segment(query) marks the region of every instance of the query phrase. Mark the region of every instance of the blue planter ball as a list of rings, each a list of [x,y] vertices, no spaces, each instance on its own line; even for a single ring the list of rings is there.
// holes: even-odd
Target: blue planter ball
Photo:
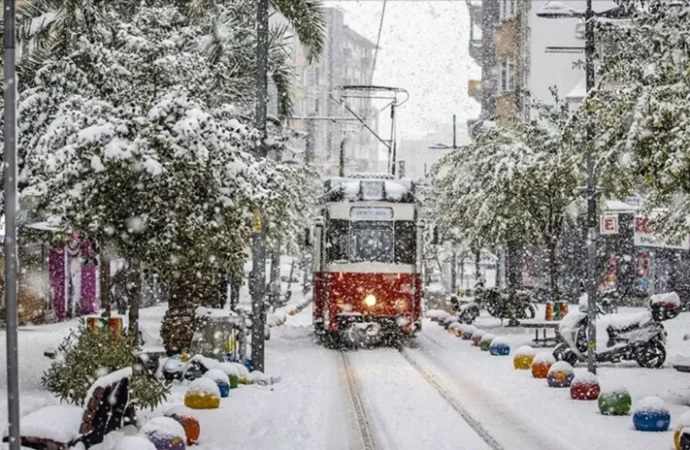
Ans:
[[[510,346],[499,338],[495,338],[492,342],[489,350],[491,355],[496,356],[505,356],[510,354]]]
[[[663,401],[657,397],[648,397],[641,400],[636,407],[633,416],[633,424],[636,430],[648,432],[664,432],[669,429],[671,418],[670,414]]]
[[[221,396],[221,398],[227,398],[229,395],[230,390],[230,386],[229,383],[217,383]]]

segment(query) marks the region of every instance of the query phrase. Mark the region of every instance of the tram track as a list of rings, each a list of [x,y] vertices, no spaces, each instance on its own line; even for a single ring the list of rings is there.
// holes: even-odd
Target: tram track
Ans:
[[[356,374],[353,369],[346,351],[342,350],[340,353],[345,375],[347,387],[352,406],[357,429],[362,450],[379,450],[378,446],[371,428],[371,423],[366,411],[363,400],[361,395],[362,389]]]

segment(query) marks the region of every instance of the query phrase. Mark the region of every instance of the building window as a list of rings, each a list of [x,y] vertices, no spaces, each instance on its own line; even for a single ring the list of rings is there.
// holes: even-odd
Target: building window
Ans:
[[[318,115],[320,111],[320,103],[319,99],[316,99],[315,102],[315,114],[317,114]]]
[[[507,92],[515,90],[515,63],[512,58],[509,58],[501,60],[500,65],[500,86],[501,92]]]
[[[500,0],[499,9],[499,20],[509,20],[515,17],[517,12],[517,0]]]

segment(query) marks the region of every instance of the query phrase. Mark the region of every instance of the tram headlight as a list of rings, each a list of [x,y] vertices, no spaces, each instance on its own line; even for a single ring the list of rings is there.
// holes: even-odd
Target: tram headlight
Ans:
[[[407,305],[407,301],[404,299],[398,299],[396,302],[396,306],[398,310],[402,311],[402,310],[406,309]]]
[[[368,294],[364,299],[364,302],[366,306],[371,307],[375,306],[377,302],[377,301],[376,297],[372,294]]]

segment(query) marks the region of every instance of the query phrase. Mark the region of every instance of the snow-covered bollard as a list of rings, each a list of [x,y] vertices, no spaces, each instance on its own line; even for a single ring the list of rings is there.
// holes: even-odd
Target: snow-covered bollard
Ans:
[[[453,315],[450,315],[438,323],[440,324],[440,325],[447,329],[449,328],[451,324],[455,323],[459,322],[458,321],[457,317]]]
[[[486,332],[483,331],[478,329],[472,335],[471,341],[473,346],[479,346],[481,341],[483,337]]]
[[[558,361],[551,365],[547,373],[547,383],[549,387],[560,388],[569,388],[575,376],[573,367],[568,363],[564,361]]]
[[[240,372],[237,368],[233,363],[224,362],[224,363],[219,364],[217,368],[222,371],[227,375],[230,389],[236,389],[239,384]]]
[[[468,340],[468,341],[472,339],[473,335],[477,330],[476,326],[464,324],[460,328],[462,332],[461,338],[464,340]]]
[[[203,377],[193,381],[188,388],[184,400],[185,407],[186,406],[193,409],[215,409],[219,407],[220,403],[220,391],[216,383],[212,379]]]
[[[587,371],[583,370],[576,373],[570,387],[570,394],[572,399],[577,400],[597,400],[599,397],[601,389],[598,379],[595,375]]]
[[[533,359],[531,367],[531,371],[534,378],[547,378],[549,371],[551,367],[556,361],[554,357],[551,353],[545,352],[539,352]]]
[[[214,381],[218,387],[220,394],[221,398],[225,398],[229,396],[230,386],[229,382],[229,378],[225,371],[215,368],[217,369],[212,369],[206,372],[203,376],[210,379]]]
[[[479,346],[482,351],[489,351],[492,342],[495,337],[493,334],[489,333],[485,333],[482,337],[480,341]]]
[[[690,450],[690,410],[681,415],[675,426],[673,441],[675,450],[683,450],[687,449]],[[685,441],[685,448],[683,445],[683,441]]]
[[[200,435],[200,425],[197,419],[189,416],[179,415],[174,413],[166,414],[166,416],[171,418],[178,422],[183,428],[185,433],[187,445],[193,445],[197,443],[199,439]]]
[[[184,429],[180,423],[169,417],[155,417],[148,421],[141,429],[141,433],[155,446],[156,450],[186,450],[186,437]]]
[[[533,360],[536,354],[536,350],[530,346],[522,346],[517,349],[513,362],[515,369],[520,370],[530,370]]]
[[[510,354],[510,346],[506,339],[501,337],[495,337],[491,342],[489,350],[492,356],[506,356]]]
[[[459,328],[461,324],[459,322],[455,321],[448,326],[448,332],[456,336],[459,336],[458,331]]]
[[[445,311],[441,310],[430,310],[426,312],[426,317],[430,319],[431,321],[435,322],[439,322],[439,321],[444,319],[450,315]]]
[[[154,444],[145,437],[138,435],[132,436],[125,436],[118,440],[117,444],[113,448],[113,450],[157,450]]]
[[[627,389],[622,386],[610,386],[604,388],[600,394],[598,400],[599,409],[602,415],[610,415],[619,416],[628,415],[630,412],[632,404],[632,399]]]
[[[636,430],[648,432],[666,432],[669,428],[671,419],[669,410],[665,405],[663,400],[655,396],[651,396],[640,400],[636,406],[633,416],[633,424]]]

